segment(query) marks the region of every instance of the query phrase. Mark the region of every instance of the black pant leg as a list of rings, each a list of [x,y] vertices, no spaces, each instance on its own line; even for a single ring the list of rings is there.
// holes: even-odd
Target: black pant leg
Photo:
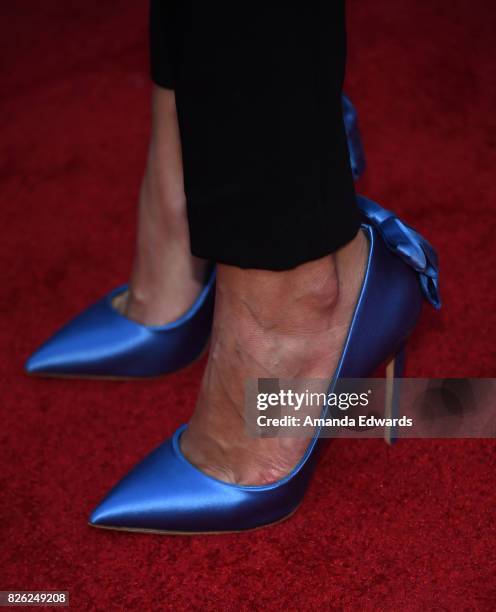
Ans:
[[[333,252],[351,240],[358,230],[360,221],[356,203],[342,116],[341,98],[346,52],[344,1],[310,0],[289,5],[256,0],[251,2],[209,3],[191,0],[182,2],[175,32],[176,99],[181,133],[192,252],[201,257],[246,268],[287,269]]]
[[[182,30],[178,12],[179,4],[176,0],[150,0],[149,9],[149,35],[150,69],[152,81],[161,87],[169,89],[175,89],[178,69],[178,52],[181,46]]]

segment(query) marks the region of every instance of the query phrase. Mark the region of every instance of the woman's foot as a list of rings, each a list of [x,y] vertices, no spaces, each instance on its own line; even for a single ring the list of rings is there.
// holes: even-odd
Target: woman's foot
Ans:
[[[277,481],[291,471],[303,454],[309,440],[296,438],[254,438],[247,434],[244,410],[245,381],[249,378],[323,378],[330,379],[337,365],[363,281],[369,245],[361,230],[354,240],[336,253],[285,272],[247,270],[219,264],[213,336],[210,353],[196,410],[181,440],[182,451],[188,459],[206,473],[224,481],[245,485],[259,485]]]
[[[136,253],[128,292],[115,297],[114,305],[122,314],[144,325],[162,325],[177,319],[191,307],[204,285],[207,263],[191,255],[184,189],[180,139],[174,95],[173,91],[155,87],[153,94],[152,111],[152,133],[146,170],[140,194]]]

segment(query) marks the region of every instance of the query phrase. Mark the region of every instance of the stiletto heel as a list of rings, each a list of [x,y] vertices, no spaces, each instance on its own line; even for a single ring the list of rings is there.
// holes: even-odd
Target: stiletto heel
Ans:
[[[401,380],[404,374],[406,354],[406,345],[403,345],[397,352],[386,367],[386,381],[384,418],[391,419],[399,417],[401,386]],[[393,444],[397,439],[394,437],[395,427],[386,427],[384,437],[386,443]]]
[[[186,424],[150,454],[113,488],[91,515],[90,524],[97,527],[136,531],[149,531],[167,533],[207,533],[241,531],[256,528],[283,520],[292,514],[302,501],[324,442],[319,430],[310,442],[303,457],[287,476],[272,484],[261,486],[245,486],[230,484],[207,475],[189,462],[182,452],[180,441]],[[362,378],[367,376],[403,343],[416,324],[421,308],[422,296],[439,309],[437,257],[433,248],[423,237],[400,221],[396,216],[368,199],[358,196],[358,202],[364,218],[362,227],[370,246],[364,279],[338,365],[329,386],[329,393],[333,392],[339,378]],[[401,359],[392,366],[391,374],[400,373]],[[329,409],[324,405],[321,414],[325,419]],[[393,408],[395,393],[393,389],[389,405]]]

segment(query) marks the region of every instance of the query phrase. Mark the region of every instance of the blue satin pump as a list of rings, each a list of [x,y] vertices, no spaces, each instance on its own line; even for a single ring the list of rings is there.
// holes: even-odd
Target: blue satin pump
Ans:
[[[302,501],[324,440],[317,434],[310,443],[303,457],[291,473],[276,483],[264,486],[240,486],[226,483],[206,475],[190,463],[181,452],[180,441],[185,425],[148,456],[114,487],[90,516],[91,526],[124,530],[169,533],[213,533],[249,530],[277,522],[291,515]],[[339,363],[328,391],[333,391],[338,378],[360,378],[368,375],[380,364],[401,351],[419,316],[423,294],[430,303],[439,308],[437,257],[431,245],[414,230],[403,223],[392,213],[363,197],[358,198],[364,217],[363,229],[370,245],[365,277]]]
[[[70,322],[45,343],[27,362],[26,371],[30,374],[76,377],[131,378],[154,377],[180,369],[195,360],[203,351],[209,340],[213,316],[215,285],[215,271],[213,269],[201,293],[189,311],[172,323],[162,326],[147,326],[141,325],[121,315],[112,304],[114,297],[127,289],[126,284],[109,293]]]
[[[126,285],[119,287],[71,321],[47,341],[28,360],[24,368],[27,374],[40,376],[120,379],[154,377],[178,370],[196,359],[206,345],[210,334],[215,289],[213,276],[189,312],[174,323],[160,327],[148,327],[125,319],[112,306],[112,298],[127,289]],[[365,159],[358,127],[357,113],[349,98],[343,95],[343,116],[348,142],[351,167],[355,180],[365,171]]]

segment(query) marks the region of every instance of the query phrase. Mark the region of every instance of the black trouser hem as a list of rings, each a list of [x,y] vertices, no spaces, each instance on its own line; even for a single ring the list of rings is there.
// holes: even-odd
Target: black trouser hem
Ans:
[[[361,218],[355,200],[346,206],[348,213],[341,217],[335,215],[332,207],[327,207],[329,211],[322,215],[322,208],[307,212],[303,220],[289,217],[280,217],[280,227],[264,223],[263,215],[259,216],[259,224],[249,223],[244,219],[244,230],[240,232],[237,222],[213,214],[211,209],[205,209],[205,214],[199,213],[198,208],[188,207],[188,217],[190,222],[191,250],[192,254],[201,258],[245,269],[259,269],[277,271],[289,270],[308,262],[320,259],[337,251],[355,238],[361,226]],[[214,243],[212,236],[216,238]]]

